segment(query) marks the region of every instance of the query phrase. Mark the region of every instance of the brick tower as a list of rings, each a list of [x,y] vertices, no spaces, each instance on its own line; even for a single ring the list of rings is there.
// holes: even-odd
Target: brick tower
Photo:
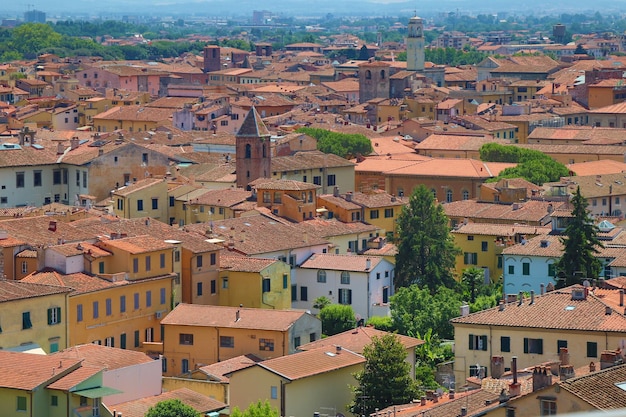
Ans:
[[[249,183],[259,178],[270,178],[271,171],[270,134],[257,111],[253,106],[246,116],[241,127],[236,135],[236,177],[237,187],[243,188],[247,188]]]

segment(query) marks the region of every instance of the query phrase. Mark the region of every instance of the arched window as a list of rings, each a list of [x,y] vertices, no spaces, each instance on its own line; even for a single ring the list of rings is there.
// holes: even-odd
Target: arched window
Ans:
[[[385,71],[383,70],[381,70],[380,77],[381,75],[381,79],[385,79]]]
[[[322,283],[326,283],[326,271],[322,270],[318,270],[317,275],[317,282]]]
[[[341,274],[341,284],[345,285],[349,285],[350,283],[350,273],[347,271],[343,271]]]
[[[246,159],[250,159],[251,157],[251,146],[250,144],[246,144],[245,147],[245,157]]]
[[[462,195],[462,199],[464,200],[468,200],[469,198],[469,191],[467,190],[463,190]]]
[[[368,80],[372,78],[371,73],[371,71],[370,70],[366,70],[365,75],[365,79],[369,79]]]
[[[446,193],[446,200],[448,203],[453,201],[453,193],[451,189],[448,189]]]

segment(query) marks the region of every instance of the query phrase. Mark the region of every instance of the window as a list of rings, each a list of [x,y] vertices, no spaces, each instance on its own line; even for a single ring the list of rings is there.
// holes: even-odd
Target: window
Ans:
[[[322,283],[326,283],[326,271],[322,270],[318,270],[317,275],[317,282]]]
[[[126,349],[126,333],[122,333],[120,336],[120,348],[122,349]]]
[[[513,275],[515,272],[515,270],[514,265],[509,265],[508,268],[508,273],[509,275]]]
[[[149,255],[148,254],[145,258],[145,269],[146,271],[150,271],[151,269],[151,256]]]
[[[484,241],[482,242],[481,243],[481,249],[483,252],[487,252],[488,250],[488,242]]]
[[[469,369],[469,373],[470,377],[484,378],[487,374],[487,369],[485,366],[475,365],[470,365]]]
[[[170,196],[169,199],[169,205],[170,207],[174,207],[175,205],[175,198],[174,196]]]
[[[262,351],[274,351],[274,340],[272,339],[266,339],[263,338],[259,339],[259,350]]]
[[[548,267],[548,276],[553,277],[557,276],[556,275],[556,265],[554,264],[549,264]]]
[[[278,386],[271,386],[271,399],[276,399],[278,398],[277,387]]]
[[[464,264],[467,265],[477,265],[477,253],[471,253],[465,252],[464,255]]]
[[[545,416],[556,415],[557,413],[557,407],[556,400],[550,399],[540,399],[540,416]]]
[[[469,350],[476,350],[487,351],[487,336],[485,335],[476,335],[470,334],[469,337]]]
[[[24,175],[26,174],[23,172],[16,172],[16,187],[19,188],[24,188],[25,184]]]
[[[294,283],[291,287],[291,301],[297,301],[297,285],[295,284]]]
[[[202,282],[198,282],[197,285],[197,296],[202,296],[203,294],[203,284]]]
[[[567,348],[568,344],[567,340],[557,340],[557,353],[560,353],[560,349],[563,348]]]
[[[160,303],[161,305],[165,305],[166,303],[166,288],[161,288],[160,291]]]
[[[300,300],[303,301],[308,301],[308,287],[302,286],[300,288]]]
[[[58,406],[58,396],[54,395],[52,395],[51,398],[51,406]]]
[[[17,399],[17,411],[27,411],[27,398],[23,396],[18,396]]]
[[[270,292],[271,290],[271,280],[268,278],[264,278],[262,281],[262,291],[263,293]]]
[[[317,336],[315,332],[311,332],[313,333],[310,333],[309,337],[309,341],[312,342],[316,341],[317,340]]]
[[[126,297],[125,295],[121,295],[120,298],[120,313],[125,313],[126,311]]]
[[[537,354],[543,354],[543,339],[524,338],[524,353]]]
[[[27,261],[23,261],[21,264],[21,270],[22,274],[27,274],[28,272],[28,263]]]
[[[135,293],[133,294],[134,310],[138,310],[139,308],[139,293]]]
[[[152,291],[148,290],[146,292],[146,307],[151,307],[151,292]]]
[[[140,334],[139,330],[135,330],[134,333],[134,347],[136,347],[136,348],[140,346]]]
[[[61,308],[59,307],[53,307],[55,308],[50,308],[47,310],[48,324],[49,325],[59,324],[61,321]]]
[[[203,265],[203,257],[202,255],[198,255],[196,258],[196,264],[197,268],[201,268]]]
[[[210,256],[210,265],[216,265],[216,255],[215,253],[211,253]]]
[[[33,183],[34,187],[38,187],[42,186],[42,171],[40,170],[36,170],[35,172],[34,170]]]
[[[384,217],[386,218],[390,218],[394,216],[394,209],[392,208],[386,208],[384,212]]]
[[[462,193],[462,199],[464,200],[468,200],[469,198],[469,191],[465,190],[463,190]]]
[[[587,357],[591,357],[593,358],[597,357],[597,343],[595,342],[587,342]]]
[[[341,274],[341,278],[340,283],[343,285],[349,285],[350,283],[350,273],[347,271],[343,271]]]
[[[186,373],[189,372],[189,363],[188,359],[182,359],[181,363],[182,373]]]
[[[336,184],[336,178],[335,174],[329,174],[327,178],[327,185],[330,186],[335,186]]]
[[[107,298],[105,301],[105,307],[106,315],[109,316],[112,314],[112,302],[110,298]]]
[[[77,322],[82,322],[83,320],[83,306],[82,304],[78,304],[77,307]]]
[[[98,301],[94,301],[92,305],[92,311],[93,309],[92,317],[95,319],[99,317],[99,303]]]
[[[80,187],[80,172],[78,169],[76,172],[76,186],[79,187]],[[125,183],[127,182],[126,180]]]
[[[123,210],[124,206],[124,200],[122,199],[117,199],[117,209],[119,210]]]
[[[283,274],[283,289],[287,289],[288,287],[289,280],[288,279],[288,274]]]
[[[105,340],[105,346],[110,347],[114,347],[114,337],[106,337]]]
[[[143,164],[147,164],[148,162],[148,154],[146,153],[142,153],[142,162]]]
[[[60,169],[57,169],[53,170],[53,185],[60,185],[62,180],[61,174],[61,170]]]
[[[250,144],[246,144],[245,147],[245,159],[250,159],[251,157],[251,146]]]
[[[165,254],[160,254],[159,257],[159,265],[161,269],[165,268],[166,266],[166,259]]]
[[[468,241],[472,241],[474,240],[474,236],[472,235],[468,235],[467,238]]]
[[[377,210],[371,210],[370,213],[370,219],[378,219],[379,217],[379,211]]]
[[[263,203],[271,203],[271,193],[268,191],[264,191],[263,194]]]
[[[193,345],[193,334],[189,334],[181,333],[179,335],[179,344],[182,345]]]
[[[301,339],[298,335],[297,337],[294,337],[294,347],[296,348],[300,346],[301,344]]]
[[[317,185],[321,185],[321,176],[313,176],[313,184]]]
[[[105,272],[105,263],[102,261],[98,263],[98,270],[100,274],[104,274]]]
[[[227,277],[223,277],[222,280],[222,288],[224,289],[228,289],[228,279]]]
[[[516,409],[514,408],[506,408],[506,412],[505,417],[515,417],[515,413]]]
[[[137,200],[137,211],[143,211],[143,201],[144,200],[141,199]]]
[[[138,258],[133,258],[133,273],[138,273],[139,268],[138,266],[139,262]]]
[[[216,280],[211,280],[210,283],[210,288],[211,294],[216,294]]]
[[[448,189],[446,192],[446,202],[450,203],[451,202],[453,201],[453,193],[451,189]]]
[[[149,327],[151,328],[146,328],[146,337],[145,341],[148,342],[152,342],[153,340],[153,328]]]
[[[526,262],[525,261],[522,265],[523,271],[522,270],[523,275],[530,275],[530,263]]]
[[[232,336],[220,336],[220,347],[230,348],[234,348],[234,337]]]
[[[339,304],[347,305],[351,305],[352,301],[352,290],[350,289],[346,289],[340,288],[339,291]]]
[[[83,185],[82,183],[83,188],[87,188],[87,171],[83,171],[83,176],[82,181]]]
[[[158,198],[152,198],[151,201],[152,210],[158,210]]]
[[[500,345],[500,351],[503,352],[510,352],[510,337],[506,336],[501,336]]]

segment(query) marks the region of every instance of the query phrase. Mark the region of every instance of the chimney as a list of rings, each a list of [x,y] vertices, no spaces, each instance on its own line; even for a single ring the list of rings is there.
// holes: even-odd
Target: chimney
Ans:
[[[518,306],[521,306],[523,303],[523,293],[521,290],[518,295]]]
[[[530,292],[531,300],[530,298],[530,303],[531,305],[534,304],[534,299],[535,295],[534,290],[531,290]]]
[[[589,372],[595,372],[596,370],[596,366],[594,362],[592,362],[594,361],[590,362],[589,367]]]
[[[339,191],[338,187],[335,186],[333,189],[333,195],[334,197],[338,197],[339,195]]]
[[[353,201],[352,200],[352,192],[347,192],[345,195],[345,200],[349,202]]]
[[[466,416],[467,414],[467,408],[465,407],[461,407],[460,414],[460,416]]]
[[[336,354],[340,354],[342,351],[342,347],[339,345],[337,345],[336,348]]]
[[[421,406],[425,406],[426,404],[426,396],[422,395],[420,398],[420,404]]]
[[[511,370],[513,377],[513,381],[509,386],[509,393],[511,397],[520,395],[520,384],[518,383],[517,360],[517,356],[513,356],[511,362]]]
[[[469,315],[470,308],[469,305],[465,304],[463,304],[460,308],[460,313],[461,317],[465,317],[465,316]]]
[[[237,310],[236,313],[236,320],[235,320],[237,323],[240,319],[240,310]]]
[[[575,372],[573,366],[571,365],[562,365],[559,367],[559,371],[560,381],[564,381],[575,376]]]
[[[612,308],[610,306],[606,306],[605,309],[605,315],[611,315],[612,313]]]
[[[619,306],[622,307],[624,306],[624,289],[620,289],[619,295],[620,294],[619,302]]]
[[[616,351],[612,350],[602,351],[600,358],[600,369],[605,369],[614,366],[618,363],[618,355]]]
[[[64,153],[65,149],[64,145],[60,142],[57,145],[57,155],[60,155]]]
[[[569,353],[568,348],[562,346],[559,350],[559,358],[561,365],[565,366],[570,364],[570,357]]]
[[[504,372],[504,360],[503,356],[492,356],[491,361],[491,370],[492,376],[494,379],[498,379],[501,377]]]
[[[70,141],[70,146],[71,150],[72,150],[76,149],[79,145],[80,141],[79,141],[78,137],[72,137]]]
[[[540,295],[544,295],[545,289],[545,287],[543,283],[541,284],[540,285]]]
[[[533,392],[541,389],[551,385],[552,383],[552,373],[547,371],[547,367],[543,366],[536,366],[533,371]]]
[[[369,258],[366,259],[366,264],[365,268],[368,272],[371,268],[371,259]]]
[[[102,156],[104,153],[104,149],[100,148],[99,150],[98,148],[98,156]]]
[[[55,221],[50,221],[49,224],[48,230],[54,232],[56,231],[57,227],[57,222]]]
[[[503,299],[502,298],[499,302],[499,306],[498,307],[499,311],[504,311],[505,309],[505,303]]]
[[[450,389],[449,392],[449,399],[454,399],[455,397],[455,393],[454,389]]]

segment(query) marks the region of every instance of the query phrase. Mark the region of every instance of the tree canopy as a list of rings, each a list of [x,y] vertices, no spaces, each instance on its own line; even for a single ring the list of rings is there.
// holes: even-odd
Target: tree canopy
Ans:
[[[322,308],[318,316],[322,323],[322,332],[327,336],[331,336],[345,331],[354,328],[356,323],[355,320],[355,313],[350,305],[330,304]]]
[[[303,127],[297,130],[297,131],[313,137],[317,140],[317,149],[325,153],[331,153],[342,157],[348,159],[354,158],[358,155],[369,155],[372,151],[372,147],[370,139],[363,135],[359,134],[350,134],[335,132],[323,129]]]
[[[406,361],[407,352],[397,336],[393,334],[387,334],[381,337],[374,336],[370,344],[364,346],[363,355],[366,359],[365,368],[354,375],[359,385],[352,387],[354,395],[353,400],[348,408],[353,413],[357,415],[369,415],[377,409],[382,409],[395,404],[406,404],[416,397],[417,391],[416,384],[410,374],[410,366]]]
[[[554,160],[544,153],[534,150],[522,148],[511,145],[504,145],[496,143],[489,143],[484,145],[480,149],[480,157],[482,161],[497,162],[506,162],[517,163],[517,166],[504,169],[498,176],[489,180],[494,182],[504,178],[523,178],[535,184],[540,185],[546,182],[559,181],[561,177],[571,175],[566,166],[561,163]]]
[[[564,246],[564,251],[556,266],[559,279],[556,286],[561,287],[576,284],[580,284],[582,279],[598,278],[603,263],[595,256],[603,246],[598,237],[598,228],[594,223],[587,208],[587,199],[582,196],[579,186],[571,199],[572,214],[561,241]]]
[[[198,417],[199,413],[193,408],[183,403],[177,399],[172,399],[159,402],[154,406],[149,409],[145,416],[146,417]]]
[[[251,404],[248,408],[243,411],[239,410],[236,406],[233,410],[230,417],[279,417],[279,411],[271,406],[268,400],[263,402],[259,401],[256,403]]]
[[[398,252],[396,256],[396,288],[417,284],[422,287],[427,287],[433,294],[437,291],[439,286],[453,287],[457,284],[453,276],[453,269],[455,265],[455,256],[459,253],[459,249],[454,245],[448,224],[448,219],[441,205],[436,202],[432,192],[422,184],[413,191],[408,205],[404,206],[398,218],[397,227],[397,240]]]

